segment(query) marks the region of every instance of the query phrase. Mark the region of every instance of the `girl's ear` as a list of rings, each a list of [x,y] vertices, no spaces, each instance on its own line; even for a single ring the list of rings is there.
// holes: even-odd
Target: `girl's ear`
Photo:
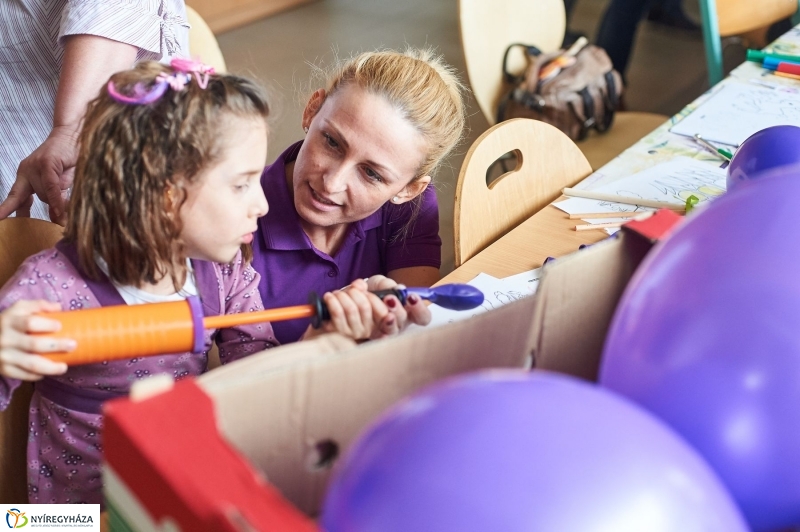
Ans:
[[[424,176],[411,182],[399,192],[391,199],[391,202],[397,204],[401,204],[411,200],[423,193],[431,182],[431,176]]]
[[[311,122],[319,111],[327,96],[325,89],[317,89],[311,96],[303,112],[301,125],[304,130],[310,129]]]
[[[167,213],[173,216],[177,215],[186,197],[186,193],[180,184],[173,183],[168,185],[165,193],[165,200],[164,205]]]

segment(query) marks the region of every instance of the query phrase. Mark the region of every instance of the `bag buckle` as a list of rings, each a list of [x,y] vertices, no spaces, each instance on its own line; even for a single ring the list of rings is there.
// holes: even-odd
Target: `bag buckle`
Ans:
[[[529,108],[539,110],[543,109],[547,103],[541,95],[522,89],[515,90],[514,99],[523,105]]]

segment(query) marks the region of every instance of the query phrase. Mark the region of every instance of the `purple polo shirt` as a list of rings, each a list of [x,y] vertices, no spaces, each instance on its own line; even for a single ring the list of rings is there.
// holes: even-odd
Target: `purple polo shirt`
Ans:
[[[269,206],[268,214],[260,219],[253,244],[253,268],[261,274],[259,289],[266,309],[304,304],[312,290],[320,294],[341,288],[356,279],[389,272],[401,268],[420,266],[441,267],[441,240],[438,233],[438,207],[434,190],[429,186],[422,195],[420,212],[408,230],[406,238],[399,237],[412,214],[411,202],[399,205],[388,202],[367,218],[351,224],[344,241],[337,253],[332,257],[316,249],[303,230],[286,182],[285,164],[296,159],[302,142],[297,142],[281,154],[273,164],[265,168],[261,181]],[[283,344],[297,341],[307,327],[309,319],[278,322],[272,324],[276,338]]]

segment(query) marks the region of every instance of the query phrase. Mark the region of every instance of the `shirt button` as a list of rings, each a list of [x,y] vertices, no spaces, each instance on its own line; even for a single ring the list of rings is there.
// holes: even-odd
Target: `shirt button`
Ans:
[[[328,276],[330,277],[334,277],[336,276],[336,272],[335,270],[331,270],[328,272]]]

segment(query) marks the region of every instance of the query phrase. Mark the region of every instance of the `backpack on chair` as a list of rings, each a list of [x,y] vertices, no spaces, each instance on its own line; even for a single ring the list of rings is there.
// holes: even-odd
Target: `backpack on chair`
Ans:
[[[575,141],[583,140],[592,128],[601,133],[610,129],[623,88],[621,76],[613,67],[609,58],[603,49],[593,45],[587,45],[584,38],[566,51],[562,50],[544,55],[534,45],[512,44],[506,50],[503,60],[504,79],[513,86],[499,104],[497,122],[513,118],[530,118],[543,121],[557,127]],[[522,75],[511,74],[507,67],[509,52],[516,47],[521,47],[527,56],[528,66]]]

